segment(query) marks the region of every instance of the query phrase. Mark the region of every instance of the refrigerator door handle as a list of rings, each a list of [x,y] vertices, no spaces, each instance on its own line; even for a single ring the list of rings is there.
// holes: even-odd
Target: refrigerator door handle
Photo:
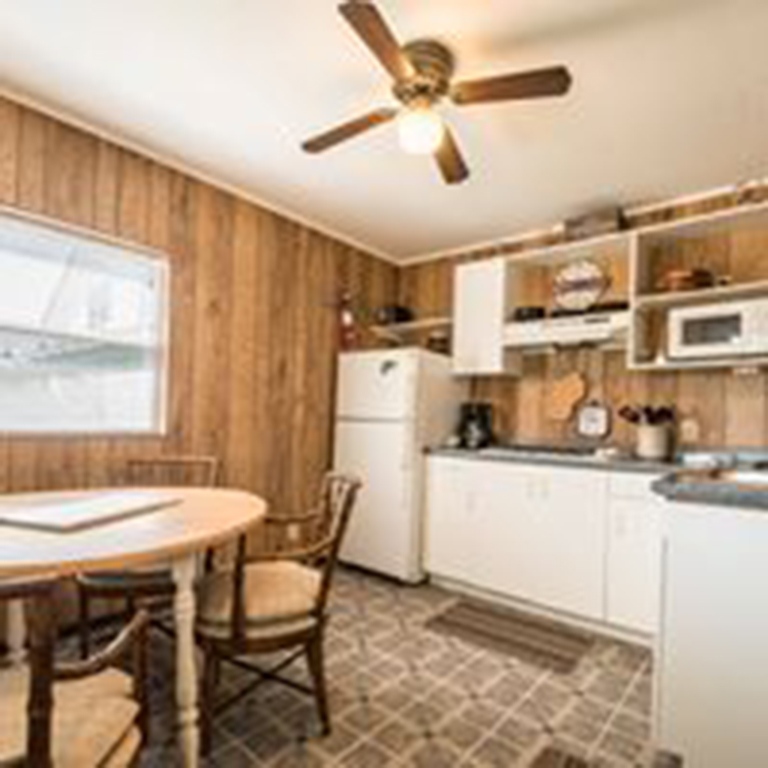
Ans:
[[[394,360],[386,360],[381,363],[379,370],[382,376],[386,376],[397,370],[399,366],[398,362]]]

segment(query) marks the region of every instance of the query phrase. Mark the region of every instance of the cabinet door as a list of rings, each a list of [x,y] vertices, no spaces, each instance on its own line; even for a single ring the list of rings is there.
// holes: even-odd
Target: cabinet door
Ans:
[[[763,513],[749,510],[670,503],[665,513],[666,545],[663,610],[658,669],[660,687],[659,702],[660,746],[684,757],[684,765],[694,768],[749,768],[766,765],[766,713],[768,709],[768,588],[768,517]]]
[[[357,565],[407,581],[417,580],[419,575],[417,546],[418,538],[415,531],[412,485],[408,474],[410,435],[403,423],[382,421],[374,423],[344,421],[337,424],[336,432],[334,466],[337,471],[363,478],[363,484],[341,549],[341,559],[345,562]]]
[[[471,523],[463,533],[464,545],[473,555],[468,559],[467,568],[473,584],[502,594],[599,620],[604,617],[605,529],[607,483],[604,473],[507,463],[478,462],[467,485],[471,509]]]
[[[652,634],[657,633],[659,618],[661,559],[661,511],[664,503],[649,492],[646,498],[611,498],[609,508],[608,546],[606,597],[607,621],[635,630]]]
[[[429,460],[427,487],[427,570],[433,574],[455,579],[476,587],[511,595],[525,596],[530,590],[537,555],[530,545],[530,534],[525,531],[529,518],[524,511],[527,484],[525,472],[509,465],[486,462],[434,458]]]
[[[529,500],[529,473],[526,466],[509,463],[478,462],[472,477],[471,490],[474,524],[466,533],[466,539],[475,554],[472,561],[472,574],[474,583],[481,587],[509,596],[529,598],[535,590],[539,556],[535,539],[536,531],[535,512]]]
[[[427,460],[425,562],[427,571],[432,574],[462,581],[470,581],[473,572],[471,548],[467,544],[467,532],[472,530],[473,523],[470,497],[468,492],[467,473],[471,468],[468,462],[434,457]]]
[[[505,367],[508,360],[505,351],[503,333],[506,307],[507,275],[505,259],[492,259],[459,266],[454,271],[454,307],[453,360],[454,372],[458,375],[485,375],[515,372]]]
[[[532,576],[534,587],[530,598],[552,607],[596,620],[604,619],[605,550],[606,542],[607,478],[605,473],[580,469],[568,469],[552,467],[532,467],[529,491],[529,506],[533,511],[536,529],[531,546],[537,555],[535,561],[536,569]]]
[[[526,600],[596,620],[604,619],[605,551],[606,541],[607,482],[605,473],[506,463],[434,459],[429,462],[427,513],[428,545],[428,571],[514,598]]]

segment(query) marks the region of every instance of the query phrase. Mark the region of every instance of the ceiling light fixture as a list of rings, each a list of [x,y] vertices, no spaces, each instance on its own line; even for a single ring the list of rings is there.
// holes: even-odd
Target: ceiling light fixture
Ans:
[[[345,0],[338,8],[341,15],[390,76],[392,83],[392,94],[400,105],[376,109],[315,136],[303,143],[303,149],[310,154],[322,153],[379,126],[396,120],[401,148],[408,153],[433,156],[444,180],[449,184],[460,184],[469,178],[470,170],[452,130],[435,108],[448,98],[457,106],[505,101],[517,101],[565,95],[571,87],[572,79],[569,70],[561,65],[471,80],[454,81],[456,59],[452,50],[439,40],[424,38],[401,44],[372,0]]]
[[[405,152],[415,155],[430,155],[436,153],[442,144],[445,136],[445,125],[441,116],[430,105],[419,105],[405,107],[399,114],[397,124],[400,145]]]

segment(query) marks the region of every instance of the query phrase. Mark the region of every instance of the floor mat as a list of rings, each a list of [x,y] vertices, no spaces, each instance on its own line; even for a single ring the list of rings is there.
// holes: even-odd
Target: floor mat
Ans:
[[[451,635],[484,648],[514,656],[528,662],[565,674],[571,672],[593,645],[594,636],[561,623],[542,618],[511,609],[494,606],[478,601],[464,599],[460,601],[428,622],[427,629],[446,635]]]
[[[531,765],[531,768],[590,768],[589,763],[580,758],[574,756],[554,748],[548,747],[540,753]]]

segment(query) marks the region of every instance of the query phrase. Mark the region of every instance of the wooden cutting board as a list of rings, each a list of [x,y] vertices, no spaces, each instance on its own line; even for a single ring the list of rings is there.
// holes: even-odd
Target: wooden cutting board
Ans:
[[[549,420],[563,422],[570,418],[576,405],[585,397],[587,390],[586,382],[581,373],[573,372],[560,377],[549,385],[546,401],[546,415]]]

